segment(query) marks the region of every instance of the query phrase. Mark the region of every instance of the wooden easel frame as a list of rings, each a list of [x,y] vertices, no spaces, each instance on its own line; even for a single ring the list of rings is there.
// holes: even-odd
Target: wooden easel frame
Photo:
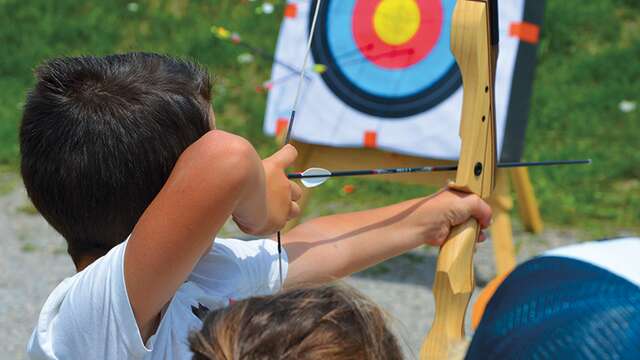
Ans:
[[[496,189],[489,201],[492,207],[494,221],[490,229],[494,248],[497,275],[513,270],[516,264],[516,256],[512,233],[511,212],[513,205],[513,199],[511,195],[511,182],[513,183],[519,206],[521,220],[526,230],[536,234],[543,230],[543,224],[526,167],[525,168],[499,169],[497,174]],[[336,148],[293,141],[292,143],[297,149],[299,154],[294,166],[294,171],[302,171],[309,167],[322,167],[334,170],[347,170],[357,168],[361,169],[391,167],[408,167],[442,165],[452,164],[451,161],[434,160],[391,153],[369,148]],[[371,177],[373,179],[390,181],[409,184],[444,186],[456,174],[452,173],[408,174],[386,175]],[[312,194],[312,190],[304,188],[302,197],[299,203],[300,207],[304,211]],[[298,223],[293,221],[286,226],[285,231],[290,229]]]

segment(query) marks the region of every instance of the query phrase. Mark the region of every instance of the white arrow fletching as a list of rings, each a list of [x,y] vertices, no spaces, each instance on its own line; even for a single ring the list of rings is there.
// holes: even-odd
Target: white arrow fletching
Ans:
[[[303,185],[308,188],[312,188],[318,186],[322,184],[329,179],[331,173],[329,170],[321,168],[309,168],[302,173],[303,176],[319,176],[321,177],[306,178],[300,179]]]

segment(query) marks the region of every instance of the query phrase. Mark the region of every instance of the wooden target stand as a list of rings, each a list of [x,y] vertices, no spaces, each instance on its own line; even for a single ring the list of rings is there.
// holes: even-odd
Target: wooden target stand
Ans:
[[[540,233],[543,229],[543,224],[528,173],[528,168],[497,169],[496,188],[492,196],[488,201],[493,211],[493,223],[490,229],[496,264],[496,271],[497,275],[512,271],[516,264],[516,256],[512,233],[511,212],[514,203],[511,194],[511,182],[517,197],[522,222],[526,230],[533,233]],[[428,159],[391,153],[371,148],[337,148],[291,141],[298,151],[298,156],[294,164],[294,171],[303,171],[310,167],[323,167],[333,171],[359,169],[396,167],[410,167],[444,165],[449,165],[454,162]],[[371,176],[368,178],[409,184],[428,185],[442,187],[455,176],[455,172],[436,172]],[[300,207],[303,213],[312,194],[312,189],[303,188],[303,195],[299,202]],[[286,225],[284,232],[288,231],[297,224],[298,220],[293,220]]]

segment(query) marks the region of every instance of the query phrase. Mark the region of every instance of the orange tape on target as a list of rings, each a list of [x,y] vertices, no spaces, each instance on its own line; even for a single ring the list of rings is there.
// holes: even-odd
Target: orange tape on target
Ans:
[[[278,118],[276,124],[276,136],[282,136],[287,129],[289,120],[285,118]]]
[[[377,133],[374,131],[366,131],[364,135],[363,143],[365,148],[376,148],[377,146]]]
[[[510,24],[509,35],[517,38],[524,42],[535,44],[539,43],[540,33],[540,27],[535,24],[527,22],[515,22]]]
[[[297,15],[297,5],[295,4],[288,4],[285,9],[284,14],[285,17],[288,18],[295,18]]]

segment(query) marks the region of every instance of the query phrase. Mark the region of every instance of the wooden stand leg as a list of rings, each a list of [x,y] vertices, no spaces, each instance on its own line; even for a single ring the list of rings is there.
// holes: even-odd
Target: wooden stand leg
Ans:
[[[510,171],[514,185],[516,194],[518,201],[518,206],[523,224],[526,230],[536,234],[541,233],[544,226],[540,215],[537,201],[535,197],[532,185],[530,181],[528,170],[527,168],[515,168]]]
[[[489,199],[493,212],[493,223],[490,229],[491,232],[496,264],[496,271],[498,275],[511,271],[516,266],[516,256],[512,236],[512,228],[510,216],[511,209],[513,208],[513,202],[510,191],[508,172],[504,170],[498,170],[496,181],[496,187],[492,197]]]

